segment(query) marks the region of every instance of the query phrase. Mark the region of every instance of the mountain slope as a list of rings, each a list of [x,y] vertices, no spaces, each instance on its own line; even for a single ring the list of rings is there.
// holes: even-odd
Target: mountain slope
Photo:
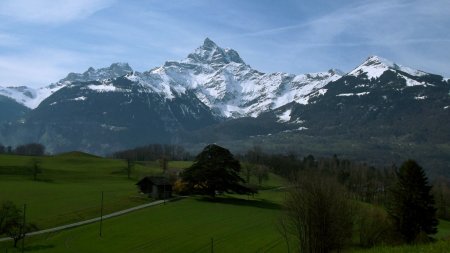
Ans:
[[[265,111],[279,107],[294,101],[307,104],[310,94],[321,88],[329,82],[336,80],[341,77],[340,72],[335,70],[325,72],[297,75],[282,73],[265,74],[253,69],[242,60],[237,52],[232,49],[222,49],[207,37],[202,46],[198,48],[185,59],[181,61],[173,61],[167,62],[162,66],[140,74],[141,81],[149,86],[153,86],[170,97],[170,90],[173,89],[180,93],[191,89],[200,100],[214,111],[218,116],[235,118],[249,116],[255,117]]]
[[[262,114],[243,125],[237,120],[215,125],[213,131],[209,131],[211,138],[229,147],[248,147],[255,143],[264,143],[264,147],[274,152],[281,150],[300,152],[303,156],[309,153],[316,155],[331,155],[336,154],[384,166],[389,166],[394,163],[400,164],[403,160],[414,158],[425,165],[435,175],[448,175],[450,160],[448,155],[450,139],[450,83],[441,76],[427,73],[400,66],[378,57],[371,57],[353,71],[339,79],[329,83],[312,95],[308,104],[292,103]],[[264,126],[263,129],[255,127],[253,131],[245,135],[237,134],[245,125]],[[213,133],[222,133],[219,140],[218,135]],[[202,139],[198,139],[191,142],[197,142]],[[203,133],[204,138],[209,137]]]
[[[16,122],[24,117],[26,113],[28,113],[29,109],[21,104],[18,103],[14,100],[8,97],[7,97],[0,95],[0,125],[3,124],[8,123],[12,123]]]
[[[272,124],[283,123],[290,126],[289,130],[296,130],[315,135],[347,135],[351,137],[357,134],[367,137],[374,136],[407,135],[417,142],[419,135],[424,135],[437,141],[450,140],[450,132],[446,130],[450,124],[450,85],[442,76],[431,74],[397,65],[379,57],[374,56],[368,58],[365,62],[338,80],[330,82],[322,88],[310,94],[309,103],[292,103],[264,113],[257,118],[267,123],[267,119],[271,118]],[[277,130],[269,131],[265,134],[275,134]]]
[[[370,156],[366,153],[372,151],[377,157],[406,158],[406,148],[418,158],[424,157],[437,145],[446,146],[450,141],[450,110],[449,81],[439,76],[402,66],[380,57],[372,56],[346,75],[334,70],[312,74],[297,75],[282,73],[261,73],[245,63],[236,51],[219,47],[207,38],[203,44],[183,60],[167,62],[161,66],[144,72],[133,71],[127,64],[114,64],[109,67],[96,70],[92,68],[81,74],[72,73],[58,82],[45,88],[47,96],[41,96],[40,105],[25,115],[20,123],[6,124],[0,129],[3,143],[14,145],[32,141],[44,143],[51,152],[82,150],[98,154],[103,154],[122,149],[155,142],[184,144],[191,148],[199,143],[226,142],[235,148],[262,141],[276,151],[285,150],[289,147],[317,154],[329,152],[343,152],[358,159]],[[5,91],[15,90],[27,97],[39,97],[33,95],[27,96],[29,89],[16,87]],[[435,160],[447,161],[444,155],[436,155]]]
[[[34,109],[44,100],[60,89],[74,82],[82,82],[111,79],[125,75],[133,71],[127,63],[113,63],[110,67],[95,69],[91,67],[83,73],[70,73],[64,78],[55,83],[37,89],[25,86],[9,87],[0,87],[0,95],[6,96],[31,109]]]
[[[32,141],[44,143],[50,151],[83,150],[99,154],[103,154],[116,150],[151,143],[165,143],[177,141],[177,132],[186,131],[215,123],[219,120],[211,114],[210,110],[191,93],[187,92],[181,96],[176,95],[170,100],[144,86],[130,80],[124,76],[118,78],[99,81],[80,82],[74,81],[62,88],[46,99],[35,109],[27,115],[24,123],[12,127],[4,126],[3,131],[3,136],[15,136],[10,141]]]

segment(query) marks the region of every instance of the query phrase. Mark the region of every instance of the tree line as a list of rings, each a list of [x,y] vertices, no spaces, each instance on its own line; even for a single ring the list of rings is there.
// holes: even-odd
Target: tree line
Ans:
[[[396,167],[394,166],[383,168],[376,168],[367,164],[347,159],[341,159],[336,156],[316,158],[312,155],[302,157],[292,154],[270,154],[264,153],[259,147],[255,147],[239,157],[241,160],[250,163],[259,168],[264,167],[270,171],[286,178],[295,178],[298,173],[306,170],[319,171],[324,174],[337,178],[339,182],[346,187],[353,199],[370,203],[384,204],[387,200],[387,190],[393,183],[395,176]],[[261,174],[256,171],[256,175]]]
[[[449,219],[450,195],[450,181],[445,178],[437,178],[431,185],[422,167],[416,162],[412,160],[405,161],[400,167],[393,165],[382,168],[377,168],[361,162],[352,161],[348,159],[339,159],[336,155],[326,158],[316,158],[311,155],[303,157],[292,154],[265,154],[258,146],[241,155],[240,159],[261,166],[266,166],[270,171],[283,176],[289,180],[291,185],[288,189],[284,206],[284,213],[278,224],[278,229],[288,245],[288,250],[303,252],[326,252],[339,251],[349,245],[356,234],[359,239],[360,247],[370,247],[381,244],[390,244],[428,242],[434,240],[430,235],[437,233],[438,218]]]
[[[263,153],[260,147],[255,147],[241,155],[240,159],[249,163],[262,165],[268,168],[269,171],[287,178],[295,178],[298,173],[302,171],[309,170],[317,171],[323,174],[335,177],[346,189],[350,197],[354,200],[384,206],[388,204],[388,197],[389,191],[393,186],[397,179],[397,172],[399,168],[395,165],[380,168],[361,162],[354,161],[347,159],[342,159],[337,156],[316,158],[312,155],[308,155],[304,157],[297,156],[293,154],[271,154]],[[450,179],[441,176],[435,178],[430,182],[433,187],[431,191],[435,199],[437,211],[437,217],[441,219],[450,220]],[[258,172],[252,171],[258,175]]]
[[[170,160],[188,160],[193,159],[189,152],[186,151],[182,146],[167,144],[149,144],[149,145],[138,147],[131,149],[124,150],[113,153],[112,156],[113,158],[122,159],[130,159],[136,161],[152,161],[157,160],[163,158]]]
[[[27,144],[19,145],[14,148],[15,147],[9,146],[5,146],[1,144],[0,145],[0,154],[12,154],[16,155],[37,156],[41,156],[45,154],[45,149],[46,149],[44,145],[37,143],[29,143]]]

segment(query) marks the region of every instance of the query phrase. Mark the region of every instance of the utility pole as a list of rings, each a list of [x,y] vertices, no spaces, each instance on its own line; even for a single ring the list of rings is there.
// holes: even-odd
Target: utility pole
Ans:
[[[23,220],[22,229],[21,233],[23,233],[22,243],[21,252],[23,253],[24,251],[24,247],[26,231],[25,225],[26,227],[26,204],[24,204],[23,211]]]
[[[104,193],[102,190],[101,199],[101,206],[100,221],[100,227],[99,236],[102,237],[102,229],[103,213],[103,207],[104,197]]]
[[[215,252],[214,251],[214,240],[215,239],[211,238],[211,253]]]
[[[165,204],[166,200],[165,202],[166,195],[165,186],[165,182],[163,185],[163,205],[165,205]]]

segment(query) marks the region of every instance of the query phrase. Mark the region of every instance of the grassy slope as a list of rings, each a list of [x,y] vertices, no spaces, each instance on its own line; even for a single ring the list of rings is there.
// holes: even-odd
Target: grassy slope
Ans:
[[[262,205],[257,202],[251,203],[233,200],[229,200],[224,203],[212,203],[198,199],[187,199],[140,211],[124,216],[105,221],[103,225],[103,238],[98,237],[99,225],[94,224],[54,234],[46,238],[34,239],[28,240],[37,240],[28,248],[33,249],[43,249],[38,252],[103,252],[107,253],[118,252],[210,252],[210,240],[214,238],[214,252],[253,252],[260,251],[285,252],[284,244],[277,232],[275,225],[279,213],[278,206],[269,202]]]
[[[71,153],[58,156],[40,158],[43,173],[38,176],[39,181],[33,181],[32,177],[28,171],[31,166],[32,157],[0,155],[0,202],[6,200],[12,200],[18,205],[27,204],[27,219],[31,222],[36,223],[40,229],[98,216],[100,206],[101,192],[104,191],[105,198],[104,203],[106,213],[137,205],[149,201],[147,198],[138,194],[135,185],[136,179],[145,174],[154,174],[160,172],[157,163],[151,163],[146,166],[136,165],[132,179],[128,179],[123,171],[126,162],[120,160],[104,159],[80,153]],[[178,167],[184,163],[177,162]]]
[[[150,208],[119,217],[104,221],[103,226],[103,238],[98,237],[99,227],[98,223],[56,233],[29,238],[27,240],[28,249],[38,252],[180,252],[210,252],[211,238],[214,238],[214,246],[215,252],[251,252],[260,251],[285,252],[285,245],[276,228],[276,223],[280,213],[280,204],[283,200],[285,195],[283,191],[275,189],[261,192],[253,198],[245,196],[229,196],[218,202],[212,202],[199,198],[191,198],[169,203],[165,205]],[[270,180],[265,183],[265,187],[278,187],[284,184],[283,180],[279,177],[271,175]],[[11,247],[11,242],[0,244],[0,249],[4,247]],[[10,252],[15,252],[10,248]]]

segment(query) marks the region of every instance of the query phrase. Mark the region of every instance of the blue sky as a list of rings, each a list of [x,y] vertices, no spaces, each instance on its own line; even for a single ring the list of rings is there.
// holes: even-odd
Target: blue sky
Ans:
[[[1,0],[0,5],[0,86],[17,85],[43,86],[63,78],[70,72],[82,72],[91,66],[95,68],[107,66],[114,62],[128,62],[135,70],[144,71],[163,64],[167,60],[181,60],[201,44],[207,36],[219,45],[237,50],[245,62],[261,72],[274,72],[279,71],[299,74],[303,73],[324,71],[334,67],[348,72],[361,63],[370,55],[378,55],[403,65],[450,77],[450,0],[402,1],[398,0],[358,1],[347,0],[339,1],[279,0],[150,0],[146,1],[130,0],[78,0],[74,1],[52,0]]]

